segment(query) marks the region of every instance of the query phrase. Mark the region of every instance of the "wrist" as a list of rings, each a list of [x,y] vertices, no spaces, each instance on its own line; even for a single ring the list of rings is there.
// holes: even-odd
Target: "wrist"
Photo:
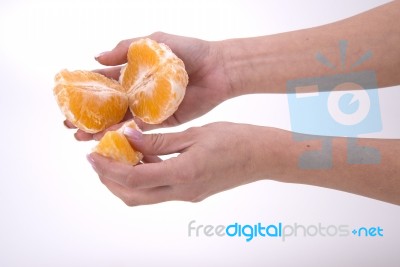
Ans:
[[[256,93],[273,93],[276,89],[276,83],[277,79],[276,74],[276,65],[279,63],[280,57],[279,58],[280,48],[273,36],[264,36],[258,37],[225,40],[221,42],[223,47],[223,58],[225,71],[231,85],[232,95],[237,96]]]
[[[262,126],[252,126],[257,128],[252,130],[251,139],[252,140],[250,149],[255,152],[253,155],[254,164],[256,168],[255,180],[268,179],[279,181],[285,181],[292,176],[294,168],[296,164],[294,154],[296,154],[292,146],[293,140],[292,133],[288,131],[280,129]]]
[[[224,85],[219,89],[223,89],[224,97],[223,101],[241,95],[235,93],[235,85],[232,79],[231,69],[229,68],[230,64],[231,64],[227,55],[227,48],[228,50],[230,45],[228,40],[223,40],[221,41],[214,41],[210,42],[210,50],[211,50],[210,54],[213,59],[214,63],[214,69],[216,65],[220,69],[220,73],[224,80]]]
[[[238,39],[227,39],[219,42],[221,52],[224,71],[228,81],[229,87],[229,96],[234,97],[246,94],[247,82],[248,82],[246,78],[243,71],[248,63],[248,58],[246,61],[246,56],[245,51],[241,45],[241,41]]]

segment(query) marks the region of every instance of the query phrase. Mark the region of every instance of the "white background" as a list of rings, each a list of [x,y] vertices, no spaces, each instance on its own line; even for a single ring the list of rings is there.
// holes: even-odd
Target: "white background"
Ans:
[[[356,14],[386,2],[381,0],[269,1],[143,1],[6,1],[0,2],[0,120],[1,124],[0,155],[0,266],[284,266],[398,266],[400,262],[400,210],[397,206],[337,191],[306,186],[282,184],[269,181],[262,181],[213,196],[198,204],[175,202],[132,208],[127,207],[101,184],[85,157],[95,143],[79,143],[74,140],[72,131],[66,130],[62,124],[63,118],[55,102],[52,92],[54,74],[63,68],[76,69],[91,69],[100,67],[93,59],[94,54],[113,48],[119,40],[162,31],[212,40],[270,34],[309,27],[331,22]],[[199,224],[262,223],[347,224],[352,227],[369,226],[381,226],[384,230],[384,238],[337,237],[333,238],[293,238],[283,242],[277,239],[258,239],[248,243],[242,238],[187,238],[187,225],[192,218]],[[286,96],[247,96],[226,102],[202,118],[170,131],[222,120],[258,124],[290,129],[287,100]],[[383,131],[377,136],[400,138],[398,102],[400,98],[399,87],[393,87],[380,92]]]

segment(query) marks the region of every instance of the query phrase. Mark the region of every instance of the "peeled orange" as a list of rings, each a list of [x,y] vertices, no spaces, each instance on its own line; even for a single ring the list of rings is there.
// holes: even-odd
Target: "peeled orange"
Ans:
[[[54,95],[61,110],[68,120],[78,128],[89,133],[96,133],[120,122],[129,108],[134,117],[136,117],[149,124],[157,124],[163,122],[175,112],[183,99],[188,81],[188,76],[183,61],[172,52],[168,46],[149,39],[141,39],[130,44],[127,55],[128,63],[122,68],[119,82],[108,78],[100,74],[88,71],[72,71],[62,70],[55,77]],[[107,132],[94,150],[101,154],[129,164],[137,164],[141,159],[141,154],[132,148],[121,130]],[[131,124],[132,127],[137,128],[136,124]]]
[[[129,99],[129,106],[133,115],[138,117],[143,121],[150,124],[157,124],[162,122],[174,113],[183,99],[188,82],[188,78],[183,61],[178,58],[165,44],[159,43],[150,39],[141,39],[131,44],[129,48],[127,57],[128,61],[127,65],[121,70],[120,82],[127,92]]]
[[[138,130],[140,130],[136,124],[133,120],[131,120],[123,125],[119,130],[115,131],[108,131],[103,137],[98,144],[94,149],[94,152],[96,152],[103,156],[111,158],[118,161],[132,165],[135,165],[140,162],[143,157],[141,153],[135,150],[131,145],[123,133],[125,127],[129,127]]]
[[[75,71],[71,72],[63,70],[56,75],[54,93],[58,104],[61,110],[69,121],[77,127],[89,133],[95,133],[103,130],[121,121],[125,114],[128,107],[128,100],[123,87],[116,81],[109,79],[102,75],[97,73],[86,71]]]

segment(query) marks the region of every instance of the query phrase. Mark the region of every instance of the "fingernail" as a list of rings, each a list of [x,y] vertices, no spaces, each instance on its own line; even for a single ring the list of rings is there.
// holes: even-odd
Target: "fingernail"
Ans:
[[[94,57],[95,59],[96,60],[97,60],[102,56],[108,52],[103,52],[101,53],[100,53]]]
[[[67,121],[65,120],[63,123],[66,128],[68,129],[72,129],[74,128],[70,125],[69,125]]]
[[[66,121],[64,121],[63,124],[64,124],[65,128],[70,129]]]
[[[128,138],[134,142],[140,142],[142,140],[142,136],[143,134],[141,132],[129,127],[125,127],[124,132],[124,133]]]
[[[86,157],[89,162],[92,166],[95,164],[95,160],[94,159],[91,155],[92,154],[87,154]]]
[[[96,167],[96,162],[92,156],[93,155],[89,154],[85,157],[87,157],[87,159],[91,165],[94,171],[98,173],[99,172],[97,166]]]

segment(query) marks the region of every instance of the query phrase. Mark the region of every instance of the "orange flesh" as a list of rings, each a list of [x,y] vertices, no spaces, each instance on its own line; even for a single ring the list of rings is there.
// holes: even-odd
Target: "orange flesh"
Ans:
[[[129,106],[133,115],[139,117],[142,121],[152,124],[157,124],[162,122],[174,113],[183,99],[185,91],[188,81],[188,77],[182,61],[178,58],[165,46],[148,39],[143,39],[132,43],[128,51],[128,63],[121,73],[120,82],[127,92],[129,97]]]
[[[132,165],[139,163],[142,158],[141,153],[135,151],[132,147],[129,142],[126,138],[125,135],[117,131],[108,131],[103,137],[95,148],[94,151],[106,157],[108,157],[120,162]]]
[[[81,130],[90,133],[96,133],[120,122],[129,108],[133,115],[145,122],[151,124],[161,123],[174,113],[183,99],[188,81],[188,76],[183,62],[166,46],[149,39],[141,39],[131,44],[128,51],[128,63],[122,70],[119,83],[97,73],[86,71],[75,71],[71,72],[64,70],[56,75],[55,80],[54,94],[60,108],[68,120]],[[143,156],[132,148],[122,131],[110,131],[105,134],[94,150],[100,154],[128,164],[137,164]],[[138,129],[133,121],[130,126],[126,124],[122,127],[132,127]]]
[[[78,71],[70,72],[64,70],[57,74],[56,79],[56,85],[54,89],[54,93],[56,97],[57,102],[67,119],[77,127],[87,132],[94,133],[101,131],[121,121],[125,114],[128,106],[128,99],[122,87],[117,82],[113,82],[102,75],[89,72]]]

